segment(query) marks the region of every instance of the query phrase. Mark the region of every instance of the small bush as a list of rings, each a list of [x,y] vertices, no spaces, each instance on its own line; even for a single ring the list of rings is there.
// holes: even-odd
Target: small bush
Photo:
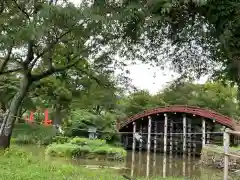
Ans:
[[[52,138],[52,143],[62,144],[67,143],[70,141],[68,137],[62,136],[56,136]]]
[[[113,147],[108,145],[104,145],[106,146],[97,147],[99,148],[94,149],[94,153],[102,155],[106,155],[107,157],[107,159],[118,160],[124,159],[123,158],[127,155],[126,151],[122,148]]]
[[[19,135],[14,139],[16,140],[14,140],[16,144],[36,144],[37,142],[37,138],[33,136],[29,136],[24,134],[23,135]]]
[[[14,142],[18,144],[38,144],[47,145],[52,143],[52,139],[56,134],[56,129],[51,126],[45,127],[47,126],[42,125],[30,124],[25,124],[21,123],[23,124],[16,124],[14,129],[12,137],[14,138]]]
[[[87,138],[85,138],[76,137],[74,138],[70,141],[70,143],[80,145],[80,146],[87,145],[96,147],[101,146],[106,144],[106,141],[104,140],[96,139],[92,140]]]
[[[47,147],[46,154],[51,156],[70,157],[78,157],[89,158],[93,159],[96,158],[100,158],[114,160],[123,160],[126,156],[126,152],[123,148],[119,148],[108,145],[105,140],[98,140],[100,139],[93,140],[89,140],[91,139],[76,137],[78,138],[74,138],[67,143],[61,144],[54,143]]]
[[[72,157],[77,155],[80,151],[80,147],[76,145],[68,143],[64,143],[66,144],[52,144],[48,146],[46,150],[46,154],[52,156],[68,157]]]

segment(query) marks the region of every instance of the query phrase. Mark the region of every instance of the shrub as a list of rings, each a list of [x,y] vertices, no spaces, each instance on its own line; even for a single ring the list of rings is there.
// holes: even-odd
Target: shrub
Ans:
[[[54,144],[56,143],[49,145],[46,150],[46,154],[52,156],[69,157],[73,157],[77,155],[80,151],[80,147],[76,145],[68,143],[62,144]]]
[[[108,145],[104,145],[106,146],[97,147],[99,148],[94,149],[94,153],[102,155],[106,155],[107,159],[118,160],[124,159],[123,158],[127,155],[125,150],[122,148],[113,147]]]
[[[92,140],[87,138],[85,138],[76,137],[74,138],[70,141],[70,143],[79,145],[81,146],[86,145],[93,146],[97,146],[95,147],[101,146],[106,144],[106,141],[104,140],[96,139]]]
[[[36,144],[37,142],[37,141],[36,137],[23,134],[24,135],[18,135],[15,139],[15,143],[18,144]]]
[[[85,138],[76,137],[69,141],[69,143],[59,144],[55,143],[48,146],[46,150],[46,154],[51,156],[70,157],[74,157],[95,158],[103,158],[113,160],[121,160],[125,158],[126,156],[126,152],[123,148],[119,148],[108,145],[105,140],[101,140],[97,139],[96,140],[92,140]]]
[[[62,157],[84,157],[84,156],[92,151],[90,147],[88,146],[80,146],[68,143],[64,143],[66,144],[52,144],[47,147],[46,151],[46,155]]]
[[[63,136],[56,136],[52,138],[52,142],[54,143],[61,144],[67,143],[71,140],[67,137]]]
[[[51,126],[45,127],[47,126],[42,125],[32,124],[16,124],[14,129],[12,137],[14,138],[14,142],[18,144],[34,144],[39,143],[37,144],[47,145],[52,143],[52,139],[56,134],[56,129]]]

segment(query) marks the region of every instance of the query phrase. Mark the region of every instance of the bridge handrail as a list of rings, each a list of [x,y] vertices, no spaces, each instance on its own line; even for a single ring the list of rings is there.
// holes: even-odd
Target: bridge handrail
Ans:
[[[228,129],[226,129],[224,133],[223,139],[224,143],[224,180],[228,180],[229,164],[229,157],[232,156],[236,158],[239,158],[240,160],[240,156],[238,155],[229,153],[230,141],[230,136],[231,134],[234,135],[240,136],[240,131],[236,131]]]
[[[164,109],[181,108],[186,108],[191,109],[192,112],[200,110],[201,111],[205,111],[212,114],[212,116],[213,116],[220,119],[224,118],[231,122],[226,123],[229,127],[234,128],[234,120],[231,118],[227,116],[221,114],[210,109],[206,108],[202,108],[197,106],[181,105],[169,105],[167,106],[162,106],[154,108],[151,108],[143,111],[131,116],[126,119],[122,121],[118,124],[119,127],[117,128],[123,127],[123,126],[128,124],[139,117],[144,116],[144,114],[150,114],[148,113],[154,114],[155,112],[157,113],[160,109]]]

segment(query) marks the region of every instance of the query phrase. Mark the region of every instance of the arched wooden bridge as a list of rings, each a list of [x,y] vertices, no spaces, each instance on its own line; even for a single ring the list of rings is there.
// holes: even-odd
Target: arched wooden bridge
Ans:
[[[122,121],[117,124],[117,128],[122,136],[122,142],[127,149],[151,150],[155,151],[184,153],[185,152],[199,154],[203,145],[208,144],[222,144],[222,133],[225,128],[235,129],[235,121],[231,118],[223,115],[211,110],[192,106],[178,105],[174,105],[170,106],[156,108],[147,110],[132,116],[123,121]],[[139,142],[134,138],[136,134],[140,134],[143,138],[143,142]]]

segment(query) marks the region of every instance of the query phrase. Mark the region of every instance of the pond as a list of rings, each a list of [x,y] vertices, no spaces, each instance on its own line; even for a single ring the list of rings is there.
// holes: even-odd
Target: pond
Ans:
[[[139,152],[134,153],[132,152],[128,152],[127,160],[126,165],[129,169],[123,171],[127,174],[134,177],[154,177],[158,176],[163,177],[185,177],[196,178],[205,180],[208,177],[213,177],[213,175],[217,177],[223,177],[221,171],[216,169],[206,168],[201,167],[200,162],[200,158],[193,156],[171,155],[167,155],[155,153]]]
[[[124,174],[134,178],[139,177],[185,177],[190,179],[205,180],[223,180],[223,171],[218,169],[212,168],[205,168],[200,165],[200,157],[176,155],[169,156],[171,155],[164,156],[163,154],[142,152],[135,152],[129,151],[127,155],[126,161],[121,163],[117,162],[102,161],[90,160],[77,160],[71,161],[75,164],[88,166],[90,169],[94,165],[105,167],[111,167],[117,170],[120,174]],[[229,179],[234,180],[240,180],[239,176],[234,175]]]
[[[51,158],[51,160],[58,161],[63,161],[74,164],[79,166],[83,166],[94,169],[97,168],[110,168],[115,169],[120,174],[124,174],[133,177],[189,177],[190,179],[207,180],[223,180],[223,171],[213,168],[205,168],[200,165],[200,158],[192,156],[172,155],[173,156],[168,155],[164,156],[163,154],[158,153],[136,152],[128,151],[126,161],[124,162],[105,161],[99,160],[100,161],[95,160],[79,159],[72,160],[61,158]],[[35,154],[44,153],[44,148],[38,148],[28,146],[30,147],[25,147],[30,151]],[[231,180],[240,180],[240,176],[232,175]]]

